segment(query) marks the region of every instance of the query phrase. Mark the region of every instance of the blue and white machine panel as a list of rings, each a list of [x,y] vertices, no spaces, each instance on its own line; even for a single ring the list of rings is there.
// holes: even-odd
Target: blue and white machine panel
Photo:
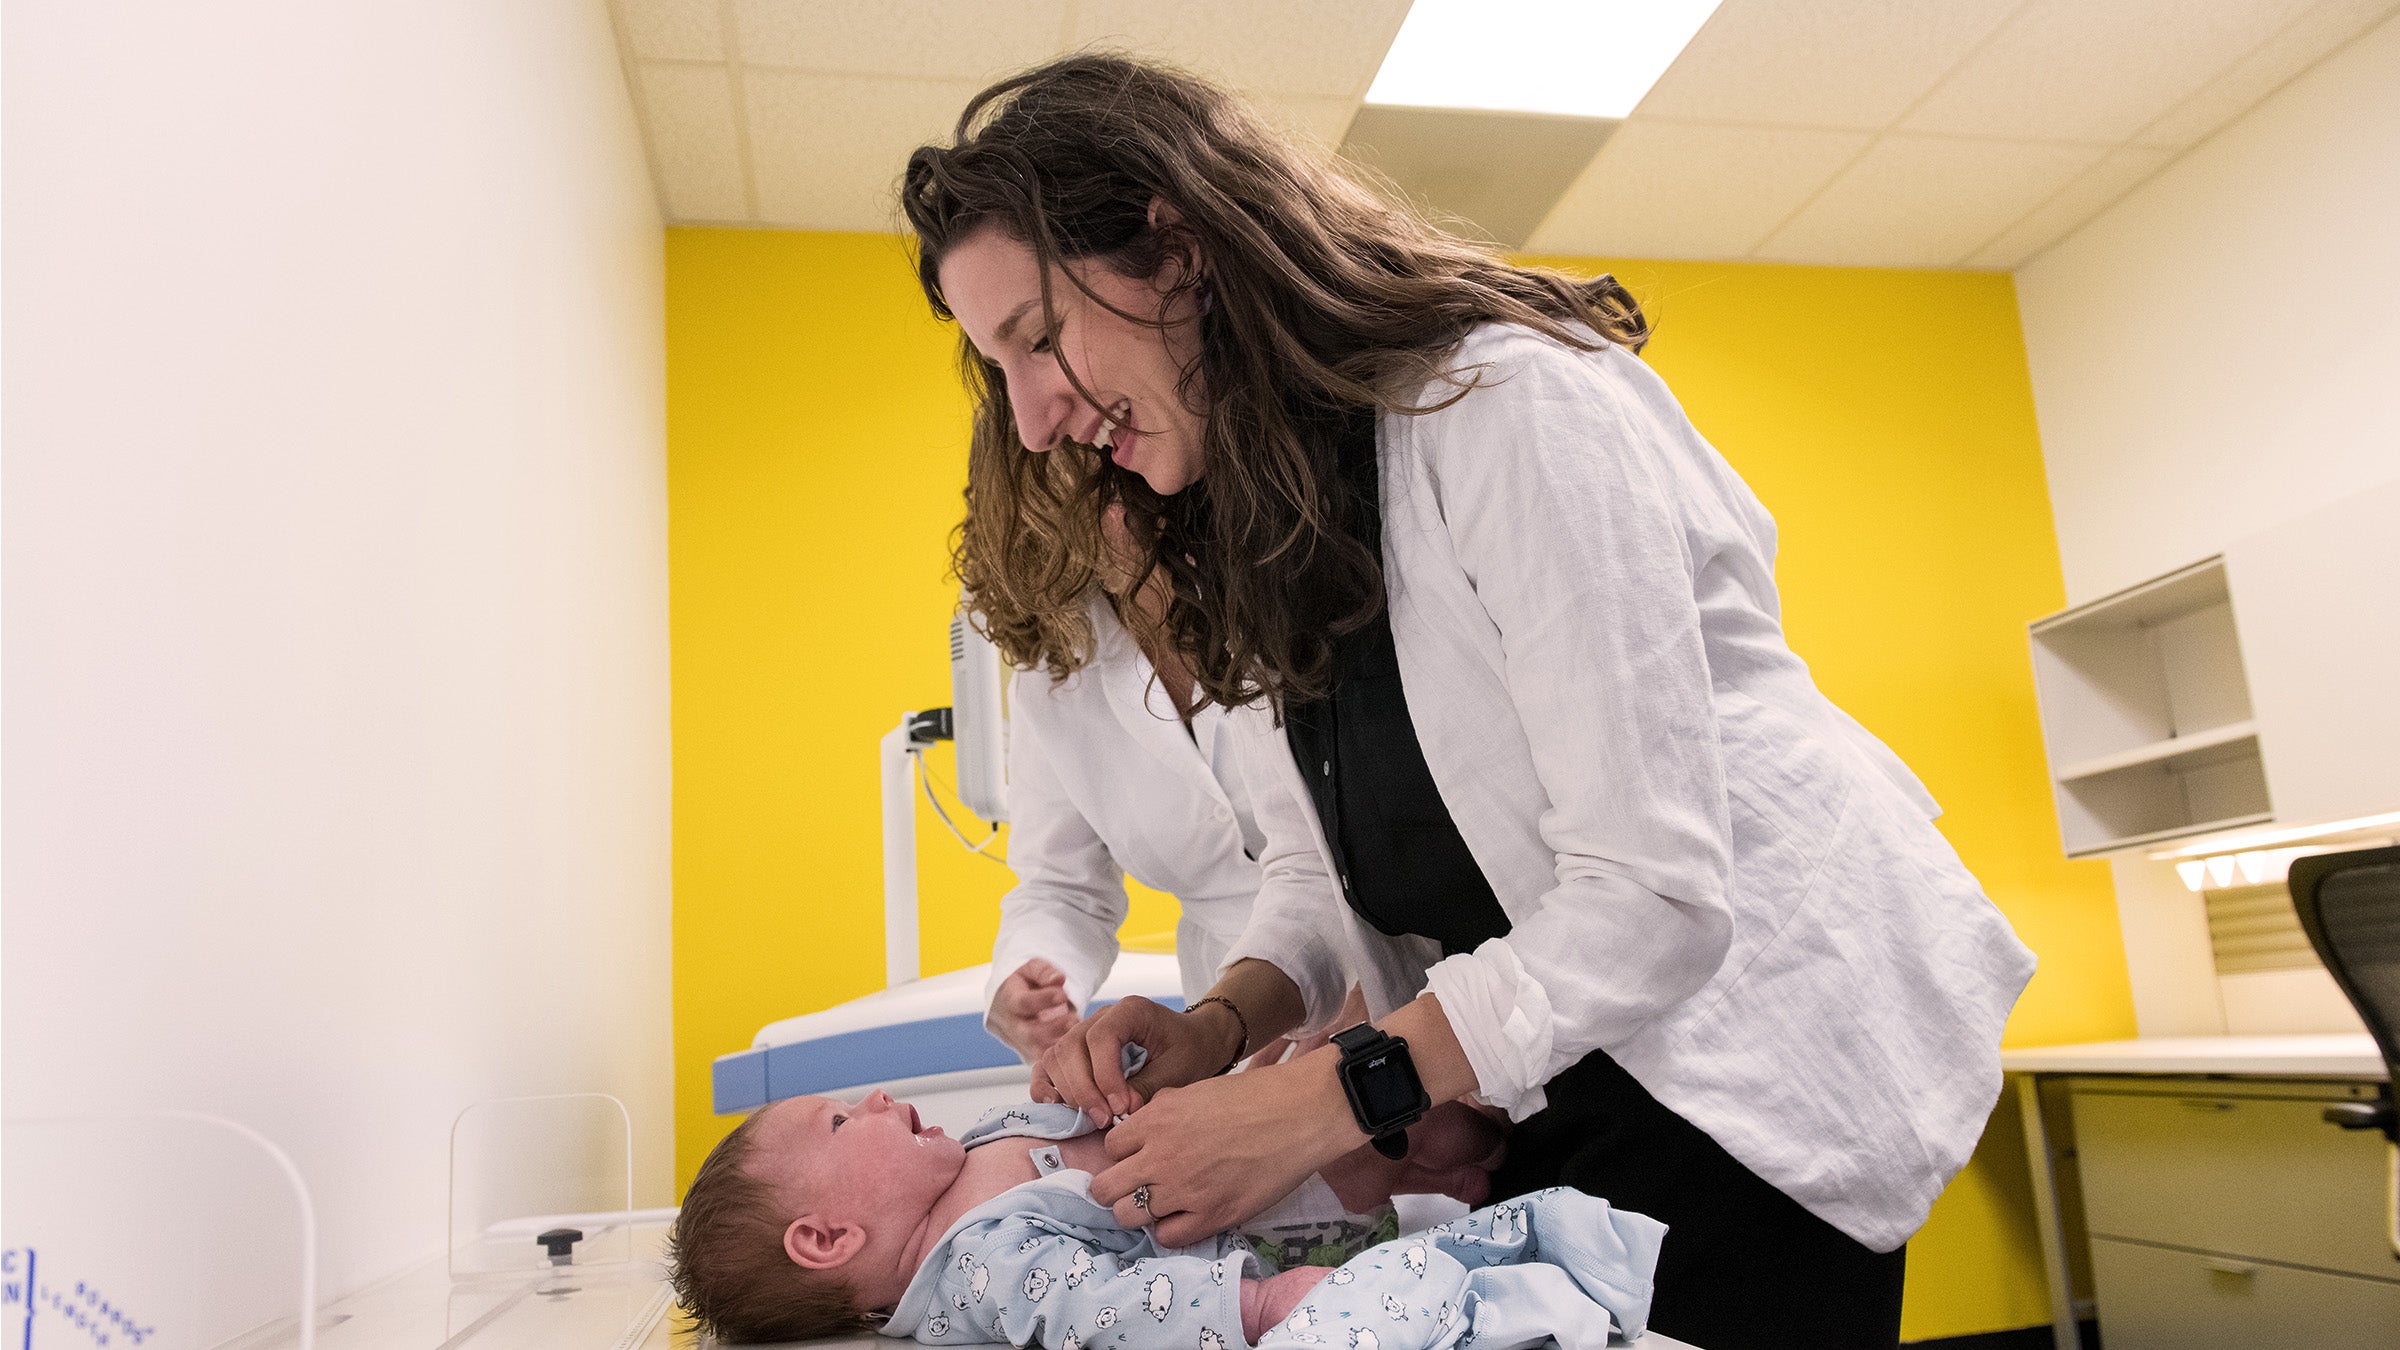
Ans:
[[[1009,1085],[1024,1082],[1029,1072],[1015,1052],[983,1029],[983,993],[990,967],[979,966],[880,991],[830,1009],[769,1024],[758,1033],[751,1048],[718,1057],[713,1064],[713,1110],[720,1115],[744,1112],[794,1095],[837,1095],[881,1086],[919,1104],[970,1087],[992,1089],[1007,1098]],[[1173,955],[1124,952],[1090,1006],[1094,1010],[1129,994],[1141,994],[1171,1008],[1182,1008],[1179,970]]]

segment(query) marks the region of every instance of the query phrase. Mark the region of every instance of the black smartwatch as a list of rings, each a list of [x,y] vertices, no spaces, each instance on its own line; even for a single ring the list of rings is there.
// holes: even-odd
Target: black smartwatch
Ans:
[[[1412,1062],[1405,1040],[1387,1034],[1369,1023],[1363,1023],[1336,1034],[1332,1041],[1342,1054],[1336,1071],[1357,1122],[1379,1152],[1394,1160],[1405,1158],[1408,1147],[1406,1128],[1424,1115],[1431,1105]]]

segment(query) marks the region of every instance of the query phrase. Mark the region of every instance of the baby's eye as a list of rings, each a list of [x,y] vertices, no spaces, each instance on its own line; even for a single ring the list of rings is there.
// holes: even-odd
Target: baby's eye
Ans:
[[[848,1117],[837,1114],[832,1117],[831,1122],[831,1129],[837,1131],[846,1120]]]

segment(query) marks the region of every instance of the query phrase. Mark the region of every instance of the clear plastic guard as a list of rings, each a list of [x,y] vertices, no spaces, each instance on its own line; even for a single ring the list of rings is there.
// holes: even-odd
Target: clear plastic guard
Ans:
[[[606,1267],[625,1267],[635,1260],[631,1118],[622,1101],[605,1093],[575,1093],[494,1099],[469,1105],[455,1118],[451,1133],[447,1272],[456,1284],[553,1275],[599,1278]],[[472,1301],[478,1296],[463,1287],[456,1296]]]
[[[9,1347],[136,1347],[140,1350],[201,1350],[278,1325],[303,1350],[315,1346],[316,1220],[306,1184],[288,1154],[239,1122],[199,1112],[154,1110],[8,1119],[3,1127],[6,1172],[0,1183],[0,1344]]]

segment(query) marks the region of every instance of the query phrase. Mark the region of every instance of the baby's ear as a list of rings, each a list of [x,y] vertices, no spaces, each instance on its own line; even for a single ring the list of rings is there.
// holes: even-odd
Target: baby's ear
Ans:
[[[833,1269],[846,1264],[863,1248],[867,1236],[863,1228],[810,1213],[793,1220],[784,1233],[784,1251],[793,1262],[805,1268],[817,1270]]]

